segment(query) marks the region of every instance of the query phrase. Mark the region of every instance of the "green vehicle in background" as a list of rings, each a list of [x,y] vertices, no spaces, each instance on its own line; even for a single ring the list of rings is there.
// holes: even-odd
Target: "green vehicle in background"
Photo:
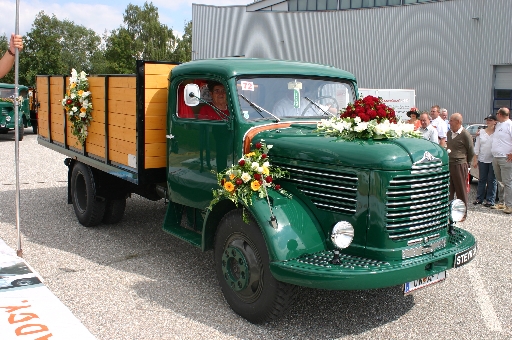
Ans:
[[[18,97],[20,100],[18,108],[18,116],[19,118],[17,124],[15,121],[14,103],[15,97],[15,86],[11,84],[0,83],[0,133],[5,134],[10,130],[14,130],[17,125],[19,128],[19,141],[23,140],[24,132],[24,127],[33,127],[34,131],[37,132],[37,120],[35,113],[31,114],[30,105],[31,100],[29,99],[30,92],[28,87],[20,85],[18,87],[19,96]]]
[[[129,194],[135,193],[152,200],[163,198],[169,203],[162,225],[165,231],[205,251],[213,250],[215,271],[224,297],[234,311],[251,322],[262,323],[276,318],[285,311],[297,295],[297,286],[333,290],[362,290],[402,285],[404,295],[444,280],[448,270],[464,265],[474,258],[477,250],[475,237],[456,225],[462,220],[466,207],[461,200],[449,200],[448,153],[440,146],[424,139],[408,138],[370,140],[329,137],[318,132],[317,123],[330,116],[325,107],[338,111],[357,99],[358,88],[354,75],[333,67],[292,61],[234,58],[194,61],[179,65],[138,61],[136,75],[90,77],[89,82],[95,85],[94,119],[85,146],[77,146],[65,123],[59,123],[64,108],[50,94],[62,94],[66,79],[61,76],[38,76],[39,124],[38,143],[68,156],[68,203],[72,203],[78,220],[86,227],[121,221]],[[290,178],[281,178],[278,183],[290,196],[269,189],[267,199],[253,195],[252,204],[224,199],[209,208],[213,190],[219,188],[217,174],[238,163],[262,142],[272,147],[267,153],[272,165],[287,171]],[[226,96],[226,108],[212,109],[213,98]]]

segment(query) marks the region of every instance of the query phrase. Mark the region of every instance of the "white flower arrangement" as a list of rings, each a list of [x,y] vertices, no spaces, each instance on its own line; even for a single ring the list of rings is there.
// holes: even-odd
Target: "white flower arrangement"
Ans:
[[[89,90],[89,85],[86,73],[83,71],[78,74],[76,70],[72,68],[69,87],[65,97],[62,101],[62,104],[66,112],[68,118],[71,123],[71,133],[77,137],[79,143],[83,146],[88,134],[88,127],[93,119],[91,114],[93,109],[92,102],[92,96]]]

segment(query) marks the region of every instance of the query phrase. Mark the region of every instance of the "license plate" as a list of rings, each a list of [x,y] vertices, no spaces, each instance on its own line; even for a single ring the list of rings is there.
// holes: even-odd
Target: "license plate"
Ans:
[[[470,248],[462,252],[456,254],[454,260],[454,267],[456,268],[464,265],[471,261],[476,255],[477,251],[477,244],[475,241],[475,244]]]
[[[406,283],[404,285],[404,294],[407,294],[435,283],[443,281],[446,277],[446,271],[444,271],[439,273]]]

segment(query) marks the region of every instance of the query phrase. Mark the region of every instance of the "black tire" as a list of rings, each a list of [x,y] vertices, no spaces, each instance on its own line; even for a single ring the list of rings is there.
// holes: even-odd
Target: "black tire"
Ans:
[[[226,301],[235,312],[249,321],[256,324],[272,321],[287,311],[294,299],[297,290],[296,286],[277,281],[270,272],[268,251],[262,234],[257,224],[251,218],[249,225],[242,220],[242,211],[238,209],[227,213],[219,224],[215,239],[214,260],[217,277]]]
[[[92,227],[97,225],[102,221],[105,211],[106,204],[105,200],[96,196],[96,183],[91,168],[83,163],[77,162],[73,167],[71,179],[71,193],[72,201],[75,213],[80,223],[86,227]]]
[[[105,210],[102,221],[107,224],[114,224],[120,222],[123,217],[126,206],[126,199],[106,199],[106,205]]]
[[[37,123],[33,123],[32,126],[33,133],[36,134],[38,133],[38,130]]]
[[[24,127],[22,126],[23,127],[19,127],[19,131],[18,138],[19,141],[22,141],[24,137]]]

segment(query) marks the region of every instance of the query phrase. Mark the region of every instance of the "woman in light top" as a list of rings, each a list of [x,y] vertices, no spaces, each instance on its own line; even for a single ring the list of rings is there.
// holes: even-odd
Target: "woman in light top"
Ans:
[[[474,146],[475,155],[473,159],[472,165],[475,169],[478,165],[479,175],[476,200],[472,203],[476,205],[483,203],[485,198],[484,206],[489,207],[493,206],[495,202],[497,183],[492,164],[493,158],[491,151],[493,136],[497,122],[497,118],[494,114],[490,114],[485,120],[488,127],[480,130],[476,138],[475,148]]]

